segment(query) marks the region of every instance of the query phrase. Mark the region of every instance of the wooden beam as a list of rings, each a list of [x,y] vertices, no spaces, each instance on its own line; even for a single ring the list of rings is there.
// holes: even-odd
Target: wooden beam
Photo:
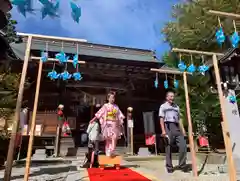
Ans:
[[[48,58],[48,61],[54,62],[58,62],[59,60],[55,58]],[[30,56],[32,57],[29,59],[36,60],[41,60],[41,57]],[[79,64],[84,64],[87,62],[83,61],[78,61]],[[69,60],[66,62],[70,63],[73,63],[73,60]]]
[[[150,71],[156,72],[164,74],[169,74],[182,75],[183,73],[183,72],[175,70],[169,70],[163,69],[159,68],[161,69],[151,68]],[[187,72],[186,73],[186,74],[191,75],[193,75],[191,73]]]
[[[236,14],[232,13],[224,12],[212,10],[209,10],[208,13],[213,15],[227,17],[236,19],[240,19],[240,14]]]
[[[185,53],[192,54],[204,55],[211,56],[215,55],[218,56],[224,56],[224,54],[222,53],[211,52],[201,51],[193,50],[185,49],[173,48],[172,51],[173,52]]]
[[[68,42],[74,42],[79,43],[86,42],[88,41],[84,39],[68,38],[64,37],[48,36],[44,35],[34,34],[23,33],[17,32],[17,34],[18,36],[27,37],[31,36],[34,40],[34,38],[38,39],[49,40],[54,40]]]
[[[121,84],[114,84],[102,82],[82,82],[79,84],[74,84],[70,83],[65,86],[71,88],[85,88],[83,87],[88,88],[86,87],[90,88],[94,88],[98,89],[100,88],[104,89],[106,88],[113,89],[124,90],[124,91],[128,89],[126,88]]]

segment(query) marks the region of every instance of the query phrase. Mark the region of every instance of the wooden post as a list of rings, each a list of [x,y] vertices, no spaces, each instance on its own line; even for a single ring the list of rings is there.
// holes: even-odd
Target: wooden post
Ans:
[[[131,145],[131,155],[134,155],[134,151],[133,142],[133,126],[132,128],[131,126],[130,131]]]
[[[232,150],[232,146],[230,138],[228,124],[226,116],[226,113],[224,105],[225,105],[224,100],[223,93],[221,85],[220,73],[219,72],[218,62],[216,54],[212,54],[214,55],[212,56],[214,69],[216,80],[218,92],[220,102],[222,117],[222,128],[223,136],[225,144],[226,154],[228,162],[228,166],[230,181],[236,181],[236,170],[233,158]]]
[[[32,148],[34,140],[35,131],[36,121],[36,116],[38,105],[39,94],[41,82],[42,69],[43,63],[40,59],[39,64],[38,75],[37,79],[35,95],[34,106],[32,114],[31,126],[29,142],[28,147],[28,149],[26,163],[24,178],[24,181],[28,181],[29,175],[30,167],[32,152]]]
[[[9,145],[7,158],[5,168],[4,177],[4,181],[10,181],[11,179],[11,174],[13,159],[15,149],[14,149],[16,137],[17,131],[18,133],[20,115],[20,111],[22,103],[24,88],[25,80],[27,73],[28,63],[30,55],[31,46],[32,40],[32,36],[28,36],[28,39],[26,47],[24,60],[21,78],[19,88],[18,96],[17,100],[16,105],[14,120],[12,129],[11,138]]]
[[[192,166],[193,173],[196,178],[198,176],[198,172],[196,162],[196,157],[194,145],[193,133],[192,126],[191,114],[190,109],[189,96],[188,92],[187,77],[186,72],[183,73],[184,87],[185,92],[186,108],[188,124],[188,133],[190,148],[191,152]]]
[[[59,147],[60,139],[61,125],[59,122],[59,119],[58,121],[57,128],[55,141],[54,156],[57,157],[58,157],[59,153]]]

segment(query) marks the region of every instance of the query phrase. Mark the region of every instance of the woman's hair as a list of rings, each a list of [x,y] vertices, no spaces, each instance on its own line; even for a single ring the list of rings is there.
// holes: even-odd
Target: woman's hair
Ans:
[[[116,93],[114,91],[110,91],[107,95],[107,98],[108,100],[110,96],[113,95],[115,98]]]

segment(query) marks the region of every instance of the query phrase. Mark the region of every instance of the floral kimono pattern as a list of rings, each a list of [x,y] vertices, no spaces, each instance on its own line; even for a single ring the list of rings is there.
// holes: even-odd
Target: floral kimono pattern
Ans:
[[[122,133],[122,127],[123,121],[125,117],[119,108],[116,104],[112,104],[109,103],[105,104],[104,104],[100,110],[95,114],[96,118],[100,120],[100,121],[102,132],[101,131],[104,140],[107,140],[118,139],[121,137]]]

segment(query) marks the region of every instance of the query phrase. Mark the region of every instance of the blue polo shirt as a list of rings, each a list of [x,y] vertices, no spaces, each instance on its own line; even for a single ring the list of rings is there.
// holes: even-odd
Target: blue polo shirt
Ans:
[[[180,113],[179,106],[173,103],[174,104],[168,104],[170,103],[166,102],[162,104],[159,109],[159,117],[162,117],[164,120],[164,122],[168,122],[179,123],[180,115]]]

